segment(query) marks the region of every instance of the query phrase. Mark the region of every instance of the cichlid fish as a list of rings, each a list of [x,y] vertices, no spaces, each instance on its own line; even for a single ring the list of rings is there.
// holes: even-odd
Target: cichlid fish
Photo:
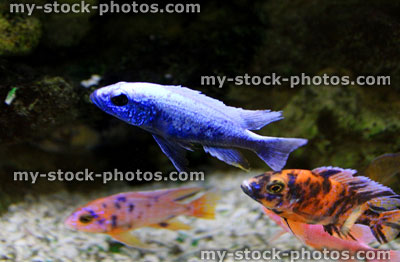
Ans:
[[[347,237],[340,239],[331,235],[325,231],[322,225],[314,225],[291,221],[289,220],[286,221],[272,211],[264,207],[264,211],[267,216],[283,228],[284,232],[293,233],[300,241],[309,246],[318,250],[329,249],[327,250],[346,251],[350,251],[349,255],[354,257],[358,251],[364,251],[373,252],[377,255],[374,260],[367,260],[370,262],[389,262],[400,261],[400,251],[375,249],[368,245],[372,243],[376,240],[368,226],[356,224],[351,228],[351,233],[357,240]],[[387,251],[389,256],[385,258],[381,255],[383,251]],[[357,260],[350,260],[346,259],[340,261],[359,261]]]
[[[248,130],[257,130],[272,122],[283,119],[281,112],[272,112],[268,110],[248,110],[227,106],[223,102],[206,96],[197,91],[178,86],[166,86],[150,83],[132,83],[120,82],[115,84],[98,89],[91,94],[91,100],[102,110],[132,125],[138,126],[151,133],[161,149],[171,161],[178,171],[184,171],[188,163],[185,154],[186,150],[193,150],[193,144],[201,144],[206,152],[226,163],[244,169],[248,169],[248,163],[236,148],[247,149],[253,151],[274,170],[281,170],[284,166],[290,153],[294,150],[308,143],[306,139],[266,137],[255,134]]]
[[[95,233],[101,233],[108,234],[116,240],[125,244],[141,248],[149,248],[133,235],[131,231],[143,227],[147,227],[162,228],[172,230],[189,230],[190,226],[179,221],[176,217],[182,215],[192,216],[207,219],[213,219],[215,206],[219,197],[216,193],[210,192],[203,192],[202,188],[194,187],[189,188],[169,189],[153,191],[121,193],[95,200],[77,209],[66,219],[65,224],[70,228],[81,231]]]
[[[286,220],[308,224],[318,224],[323,225],[325,230],[330,234],[342,237],[349,235],[350,228],[355,224],[361,224],[369,226],[375,238],[381,243],[385,243],[394,239],[400,233],[400,196],[393,192],[390,188],[386,187],[363,176],[355,176],[355,170],[332,167],[321,167],[311,171],[295,169],[278,172],[268,172],[245,181],[242,185],[243,191],[261,204]]]

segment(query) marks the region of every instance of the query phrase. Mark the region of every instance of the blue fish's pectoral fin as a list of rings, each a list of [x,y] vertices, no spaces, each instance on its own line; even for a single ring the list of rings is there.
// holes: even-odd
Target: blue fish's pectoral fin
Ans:
[[[246,129],[251,130],[257,130],[273,122],[283,119],[282,112],[278,111],[262,110],[252,110],[236,109],[241,111],[240,112],[239,114],[242,120],[241,126]]]
[[[159,224],[150,225],[150,227],[162,229],[166,229],[175,231],[180,230],[190,230],[191,228],[192,227],[180,221],[175,218],[162,222],[158,223]]]
[[[152,248],[151,246],[140,241],[137,237],[132,234],[132,231],[126,231],[122,232],[113,234],[110,234],[111,237],[117,241],[122,243],[126,245],[142,249],[147,249],[147,250]]]
[[[275,171],[280,171],[285,165],[290,153],[298,148],[307,144],[307,139],[291,138],[262,137],[254,144],[253,149],[259,157]]]
[[[249,169],[249,165],[247,161],[239,151],[235,149],[227,148],[212,147],[208,146],[203,146],[206,153],[207,153],[230,165],[238,167],[246,171],[250,170]]]
[[[175,167],[179,172],[183,172],[187,169],[188,161],[186,158],[186,148],[185,148],[180,145],[176,143],[167,141],[166,139],[158,135],[153,134],[153,137],[160,147],[163,153],[167,155],[167,156],[171,161]]]

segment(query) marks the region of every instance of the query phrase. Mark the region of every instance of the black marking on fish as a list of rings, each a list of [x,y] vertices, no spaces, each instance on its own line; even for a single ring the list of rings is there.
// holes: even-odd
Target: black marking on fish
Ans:
[[[371,209],[378,212],[387,211],[389,211],[383,207],[381,207],[374,205],[370,205],[370,209]]]
[[[120,209],[121,207],[122,206],[118,203],[120,202],[115,202],[114,204],[117,209]]]
[[[111,222],[112,228],[113,228],[117,227],[117,223],[118,217],[116,215],[112,215],[111,218]]]
[[[317,182],[313,183],[312,182],[309,186],[309,198],[313,198],[317,196],[320,192],[321,191],[321,187],[319,183]]]
[[[163,222],[159,223],[160,226],[166,228],[164,227],[168,227],[169,224],[166,222]]]
[[[127,202],[125,201],[127,200],[125,196],[119,196],[117,199],[117,201],[123,202]]]
[[[98,219],[98,224],[102,225],[103,223],[104,225],[105,219],[103,218],[99,220]]]
[[[283,213],[283,211],[280,211],[275,209],[271,209],[271,212],[272,210],[275,214],[279,214],[278,215]]]
[[[341,214],[338,212],[335,213],[336,210],[339,209],[339,211],[343,211],[343,210],[347,204],[347,203],[349,200],[350,199],[346,197],[346,191],[347,190],[343,189],[342,190],[338,196],[338,198],[333,204],[327,211],[327,215],[330,216],[336,215],[336,218]],[[339,208],[340,206],[340,210]]]
[[[128,212],[131,212],[129,213],[133,212],[133,211],[135,207],[135,205],[131,203],[130,203],[128,207]]]
[[[380,225],[376,225],[374,228],[374,229],[376,232],[379,238],[376,239],[381,243],[386,243],[388,242],[386,238],[386,237],[382,231],[382,226]]]
[[[153,205],[151,203],[147,203],[146,206],[148,208],[149,208]]]
[[[292,232],[292,234],[296,236],[296,235],[291,228],[289,222],[288,224],[288,220],[285,218],[283,218],[291,232]]]
[[[319,175],[324,177],[329,178],[329,177],[339,173],[343,171],[339,170],[331,169],[333,170],[327,170],[319,173]]]
[[[374,198],[378,198],[381,197],[394,195],[395,194],[391,191],[387,190],[388,191],[384,191],[376,193],[373,191],[368,191],[359,193],[358,192],[356,196],[358,200],[358,203],[363,203],[369,201]]]
[[[341,238],[342,238],[342,234],[340,230],[339,230],[337,226],[333,225],[331,225],[336,234]]]
[[[325,194],[329,193],[332,187],[331,184],[331,180],[330,182],[329,178],[324,176],[324,179],[322,185],[323,191]]]
[[[310,184],[311,180],[311,179],[309,176],[305,182],[305,185],[308,186]]]
[[[107,204],[106,203],[102,203],[102,206],[105,210],[107,208]]]
[[[197,192],[199,191],[195,192],[179,197],[175,199],[173,200],[175,201],[181,201],[191,197],[194,196],[200,192]]]
[[[400,230],[400,225],[395,223],[389,222],[384,222],[382,223],[386,226],[388,226],[397,230]]]

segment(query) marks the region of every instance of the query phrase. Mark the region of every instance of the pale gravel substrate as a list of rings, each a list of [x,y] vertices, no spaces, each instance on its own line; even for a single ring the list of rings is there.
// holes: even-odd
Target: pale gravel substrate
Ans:
[[[281,230],[275,223],[270,221],[262,212],[260,205],[245,195],[240,188],[241,182],[247,177],[251,177],[259,173],[239,173],[230,175],[220,174],[208,175],[205,185],[220,189],[222,197],[217,206],[217,215],[215,220],[208,220],[184,217],[180,217],[182,221],[191,224],[193,229],[188,231],[176,232],[166,230],[146,228],[136,230],[135,234],[144,242],[152,243],[157,252],[138,250],[134,248],[122,247],[119,253],[113,253],[109,251],[109,245],[112,241],[108,236],[100,234],[94,234],[72,231],[66,228],[63,223],[64,219],[77,207],[94,199],[119,192],[149,190],[169,187],[198,185],[198,183],[172,184],[155,183],[147,186],[136,187],[120,186],[110,186],[107,191],[97,192],[93,194],[84,194],[65,192],[39,197],[27,196],[25,202],[10,206],[8,213],[0,217],[0,261],[30,261],[34,262],[83,261],[87,262],[136,261],[150,262],[165,261],[199,261],[199,250],[207,250],[224,249],[231,251],[242,249],[247,247],[254,250],[269,250],[274,247],[283,250],[300,249],[303,245],[295,238],[287,233],[271,243],[270,239]],[[181,243],[176,240],[179,234],[186,235],[185,241]],[[193,247],[192,243],[197,240],[198,244]],[[225,262],[234,261],[228,257]]]

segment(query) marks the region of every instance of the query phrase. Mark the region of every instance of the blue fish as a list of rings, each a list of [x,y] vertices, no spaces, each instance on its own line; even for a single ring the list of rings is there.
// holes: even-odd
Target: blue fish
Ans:
[[[187,150],[193,151],[193,144],[201,144],[206,152],[226,163],[247,170],[250,165],[238,150],[239,148],[253,151],[275,171],[281,170],[285,165],[289,154],[294,150],[307,143],[307,139],[266,137],[255,134],[248,130],[257,130],[272,122],[283,119],[281,112],[275,112],[268,110],[248,110],[227,106],[222,102],[202,94],[198,91],[179,86],[166,86],[157,84],[136,82],[134,83],[121,82],[95,90],[91,95],[91,100],[102,110],[128,123],[139,127],[151,133],[163,152],[166,154],[178,171],[186,170],[188,163],[185,154]]]

